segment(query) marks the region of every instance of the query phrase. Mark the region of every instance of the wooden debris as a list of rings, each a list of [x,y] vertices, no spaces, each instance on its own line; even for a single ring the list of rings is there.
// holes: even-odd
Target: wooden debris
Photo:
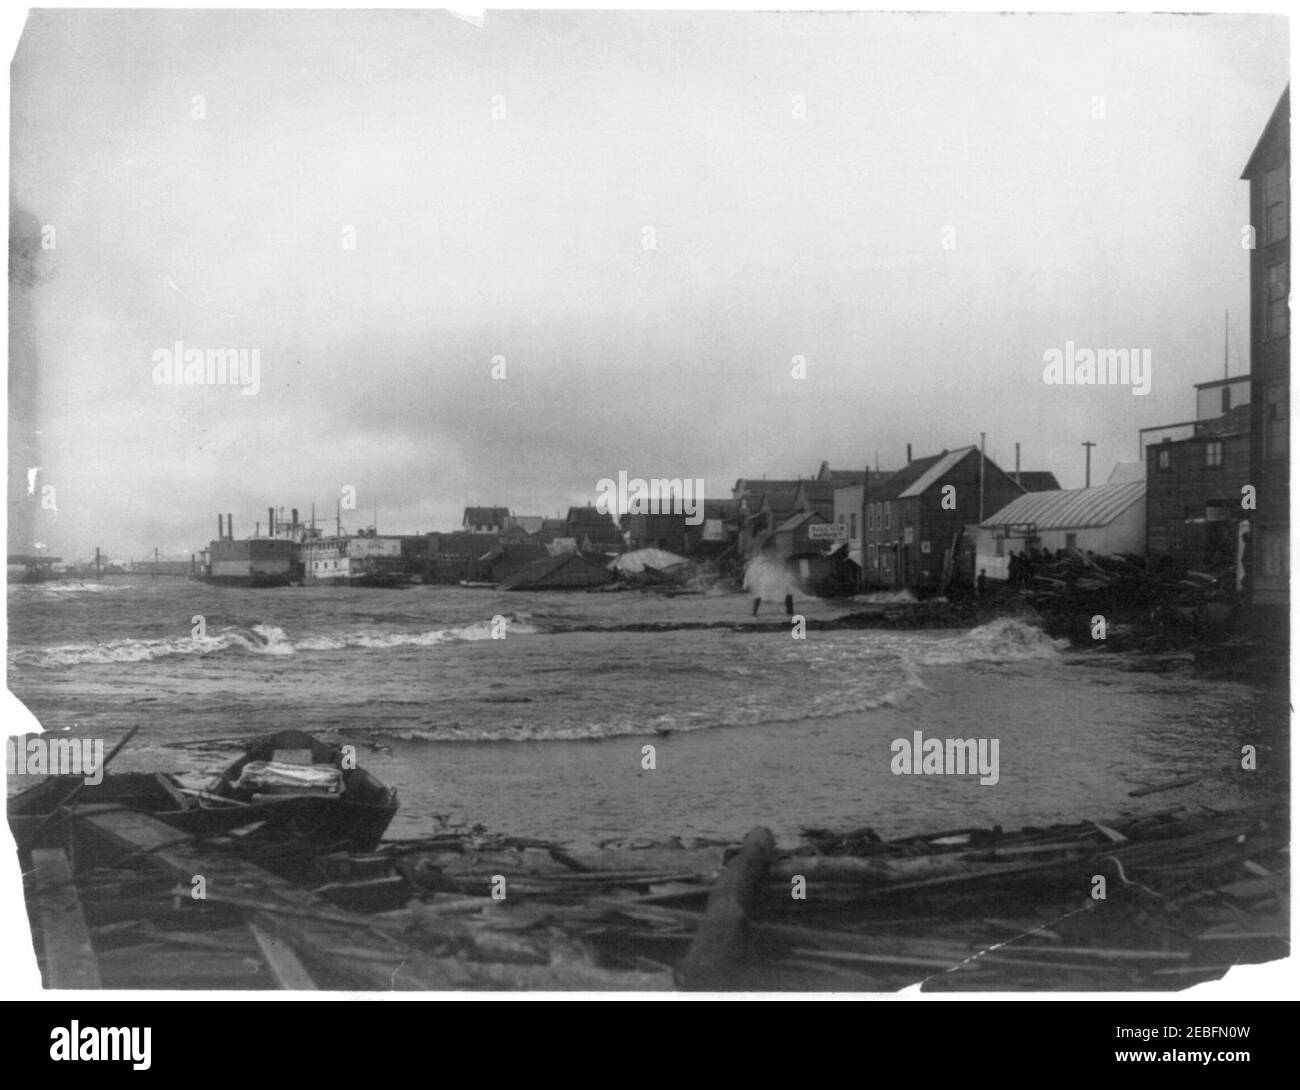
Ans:
[[[746,930],[748,919],[767,877],[775,847],[772,833],[764,827],[755,827],[747,835],[739,851],[726,865],[721,876],[709,896],[705,914],[689,952],[679,971],[679,978],[685,987],[695,990],[731,986],[731,972],[747,957],[749,937]]]
[[[101,982],[94,950],[65,852],[59,850],[39,849],[32,852],[33,923],[38,932],[43,980],[48,989],[99,989]]]
[[[1203,777],[1197,776],[1187,776],[1173,780],[1136,789],[1129,792],[1129,797],[1140,797],[1159,792],[1191,785],[1199,781]]]
[[[645,838],[577,848],[490,834],[478,827],[382,844],[373,851],[277,855],[231,835],[196,840],[139,812],[79,804],[60,825],[71,835],[71,855],[49,850],[27,854],[29,911],[49,986],[327,990],[625,990],[699,989],[894,990],[920,983],[925,990],[1173,989],[1220,976],[1230,964],[1285,956],[1289,949],[1289,826],[1283,808],[1262,804],[1233,810],[1177,807],[1150,813],[1022,829],[958,829],[885,841],[869,829],[809,832],[807,841],[778,852],[770,831],[755,827],[728,859],[717,844]],[[1108,877],[1108,899],[1090,900],[1091,876]],[[806,899],[791,898],[791,877],[805,879]],[[495,875],[506,877],[504,900],[492,896]],[[201,897],[191,896],[195,875],[205,879]]]
[[[269,968],[277,987],[284,990],[305,991],[316,991],[316,984],[292,949],[278,941],[255,923],[250,922],[248,926]]]

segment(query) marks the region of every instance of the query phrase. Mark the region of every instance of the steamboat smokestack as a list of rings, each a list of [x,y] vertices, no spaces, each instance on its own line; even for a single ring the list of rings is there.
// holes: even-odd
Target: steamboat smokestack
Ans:
[[[217,540],[222,540],[224,537],[224,521],[223,517],[219,512],[218,517],[218,536]]]
[[[273,537],[275,534],[275,512],[274,507],[268,507],[268,537]]]
[[[292,511],[292,521],[291,525],[295,530],[299,524],[299,510],[295,508]]]
[[[1020,463],[1020,444],[1018,441],[1015,445],[1015,480],[1018,486],[1021,484]]]
[[[233,540],[233,516],[231,513],[227,513],[226,517],[227,523],[227,536],[228,540]]]
[[[912,446],[909,442],[906,447],[906,462],[910,465],[912,458]]]

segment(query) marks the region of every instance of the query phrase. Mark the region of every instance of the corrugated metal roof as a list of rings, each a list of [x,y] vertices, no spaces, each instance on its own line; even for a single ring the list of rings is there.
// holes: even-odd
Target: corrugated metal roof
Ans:
[[[962,460],[978,448],[972,446],[968,446],[947,453],[940,458],[909,486],[899,494],[898,499],[920,496]]]
[[[1139,480],[1105,485],[1093,488],[1029,493],[1015,499],[982,523],[983,527],[990,528],[1010,523],[1034,523],[1039,530],[1078,529],[1108,525],[1131,506],[1145,496],[1146,480]]]

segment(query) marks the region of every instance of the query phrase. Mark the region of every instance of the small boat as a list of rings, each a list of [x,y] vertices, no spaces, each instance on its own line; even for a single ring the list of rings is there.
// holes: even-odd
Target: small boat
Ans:
[[[498,587],[498,583],[490,581],[478,580],[467,580],[459,580],[459,586],[469,588],[495,589]]]
[[[250,745],[242,756],[222,773],[211,793],[213,805],[218,798],[255,810],[268,822],[268,835],[318,848],[329,846],[333,850],[369,851],[375,848],[398,809],[396,790],[387,786],[353,762],[345,760],[343,747],[322,741],[307,733],[290,729],[259,739]]]
[[[396,793],[362,768],[347,767],[343,747],[323,742],[304,732],[289,730],[258,739],[206,790],[188,788],[173,776],[161,773],[109,773],[97,784],[86,784],[81,776],[52,776],[8,800],[9,825],[20,849],[61,844],[67,832],[67,821],[77,806],[104,805],[142,811],[186,833],[200,837],[239,832],[245,844],[272,844],[306,852],[374,850],[398,808]]]

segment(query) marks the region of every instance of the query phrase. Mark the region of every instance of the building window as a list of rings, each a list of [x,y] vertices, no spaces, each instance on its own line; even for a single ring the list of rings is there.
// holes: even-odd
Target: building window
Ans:
[[[1266,459],[1286,458],[1289,452],[1288,421],[1288,390],[1284,383],[1274,383],[1266,387],[1263,420],[1263,441],[1264,455]]]
[[[1231,387],[1227,385],[1222,387],[1221,396],[1221,413],[1226,414],[1232,408],[1231,401]]]
[[[1286,237],[1289,229],[1287,204],[1289,179],[1287,166],[1283,165],[1264,174],[1264,211],[1265,243],[1270,244]]]
[[[1157,471],[1167,471],[1170,469],[1171,461],[1170,451],[1166,450],[1161,450],[1157,452]]]
[[[887,502],[883,504],[884,522],[884,529],[892,529],[892,516],[891,505]]]
[[[1223,453],[1222,442],[1218,440],[1214,440],[1205,443],[1205,458],[1204,463],[1207,468],[1216,468],[1222,466]]]
[[[857,538],[857,513],[850,513],[850,523],[849,538]]]
[[[1288,287],[1288,272],[1286,262],[1268,266],[1267,290],[1266,339],[1285,336],[1289,330]]]

